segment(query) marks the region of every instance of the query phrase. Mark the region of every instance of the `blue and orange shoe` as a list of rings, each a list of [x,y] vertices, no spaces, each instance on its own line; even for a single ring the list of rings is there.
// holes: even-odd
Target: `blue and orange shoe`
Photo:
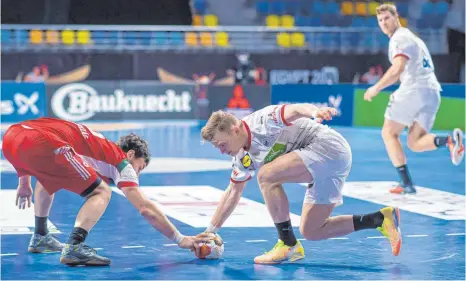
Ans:
[[[393,255],[398,256],[400,252],[402,243],[402,239],[400,227],[400,213],[398,208],[390,207],[385,207],[379,211],[384,215],[384,219],[382,225],[382,226],[376,228],[386,237],[387,237],[390,243]]]
[[[417,192],[415,187],[413,186],[406,186],[400,183],[399,183],[389,190],[390,193],[395,194],[416,194]]]

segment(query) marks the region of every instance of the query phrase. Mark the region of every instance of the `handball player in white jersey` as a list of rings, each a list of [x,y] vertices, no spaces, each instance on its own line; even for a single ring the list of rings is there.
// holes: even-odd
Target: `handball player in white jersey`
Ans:
[[[385,114],[385,119],[382,131],[382,136],[389,156],[400,177],[400,183],[389,191],[398,194],[408,194],[417,193],[407,167],[407,161],[399,137],[405,127],[409,128],[407,145],[413,152],[421,152],[434,150],[440,147],[448,147],[453,164],[459,165],[464,157],[464,148],[461,129],[454,129],[452,134],[442,136],[429,133],[433,126],[440,103],[440,95],[441,87],[434,73],[434,66],[430,53],[423,41],[406,28],[401,27],[398,14],[395,6],[390,4],[383,4],[377,8],[377,17],[380,28],[390,38],[388,55],[392,65],[378,82],[367,90],[364,96],[365,100],[370,101],[382,90],[400,80],[400,86],[391,96]]]
[[[323,120],[331,120],[337,109],[327,107],[319,108],[310,104],[292,104],[290,105],[272,105],[251,114],[240,120],[231,114],[221,111],[214,112],[201,132],[202,139],[213,144],[223,154],[227,154],[233,156],[233,169],[229,185],[225,192],[206,232],[217,232],[236,207],[247,182],[257,173],[258,183],[268,209],[278,231],[279,240],[272,250],[253,259],[257,263],[267,264],[299,260],[305,257],[303,246],[295,237],[291,223],[288,199],[281,184],[286,183],[310,183],[304,194],[300,231],[306,240],[321,240],[344,235],[363,229],[377,229],[389,239],[393,254],[398,256],[401,245],[401,235],[399,227],[399,212],[397,208],[387,207],[373,213],[364,215],[345,215],[330,217],[334,208],[343,203],[342,189],[352,165],[352,156],[350,147],[344,137],[334,130],[319,123]]]

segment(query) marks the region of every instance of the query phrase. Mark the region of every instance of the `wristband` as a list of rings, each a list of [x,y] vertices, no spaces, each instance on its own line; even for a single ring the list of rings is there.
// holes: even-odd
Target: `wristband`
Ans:
[[[209,223],[209,225],[206,230],[205,232],[207,232],[218,233],[216,232],[220,229],[219,228],[215,226],[211,223]]]
[[[175,243],[179,244],[184,238],[185,236],[181,234],[178,230],[176,230],[173,238],[172,239]]]

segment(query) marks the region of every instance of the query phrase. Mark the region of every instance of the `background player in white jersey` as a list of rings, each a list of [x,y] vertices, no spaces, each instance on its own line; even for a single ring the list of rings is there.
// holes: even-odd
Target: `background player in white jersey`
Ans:
[[[378,82],[367,90],[364,96],[365,100],[370,101],[382,90],[400,80],[400,86],[391,96],[385,114],[385,119],[382,131],[382,135],[386,149],[393,165],[397,170],[401,181],[399,185],[389,191],[398,194],[417,193],[407,167],[407,161],[399,137],[405,127],[409,128],[407,145],[413,152],[424,152],[447,146],[449,148],[452,161],[455,165],[459,165],[464,157],[464,149],[461,129],[455,129],[451,135],[439,136],[429,133],[433,126],[440,103],[440,95],[441,87],[434,73],[434,65],[429,52],[423,41],[406,28],[401,27],[396,7],[390,4],[383,4],[377,8],[377,17],[380,28],[390,38],[389,47],[389,59],[392,65]]]
[[[233,169],[229,186],[226,190],[206,232],[217,232],[238,204],[247,181],[257,172],[257,179],[267,207],[276,226],[279,236],[279,241],[271,251],[254,259],[255,263],[279,263],[283,261],[294,261],[304,258],[304,250],[300,242],[296,240],[291,224],[288,199],[282,187],[283,183],[311,183],[305,193],[300,228],[301,233],[307,240],[321,240],[344,235],[363,229],[378,229],[389,239],[394,255],[398,255],[401,247],[401,236],[399,228],[399,210],[391,207],[384,208],[374,213],[363,215],[346,215],[329,217],[335,207],[343,203],[342,188],[351,168],[352,156],[349,144],[338,132],[311,119],[315,118],[329,120],[337,113],[336,109],[327,107],[319,108],[310,104],[294,104],[292,105],[269,106],[239,120],[231,114],[221,111],[214,112],[201,132],[203,140],[210,142],[224,154],[233,156]]]

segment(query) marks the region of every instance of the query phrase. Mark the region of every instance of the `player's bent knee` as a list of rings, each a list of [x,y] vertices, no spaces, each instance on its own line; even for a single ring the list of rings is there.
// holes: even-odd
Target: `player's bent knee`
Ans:
[[[314,241],[318,241],[323,239],[323,237],[319,229],[313,228],[307,228],[303,225],[301,225],[300,228],[300,232],[303,237],[307,240]]]
[[[274,185],[275,184],[274,173],[271,169],[265,166],[261,169],[260,169],[257,175],[257,180],[261,189],[269,187]]]

